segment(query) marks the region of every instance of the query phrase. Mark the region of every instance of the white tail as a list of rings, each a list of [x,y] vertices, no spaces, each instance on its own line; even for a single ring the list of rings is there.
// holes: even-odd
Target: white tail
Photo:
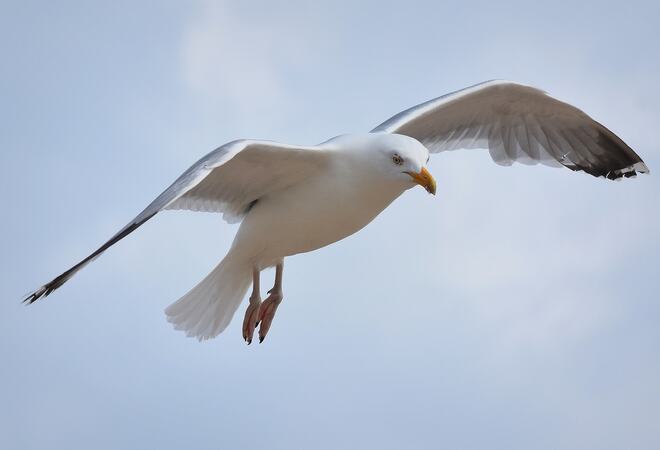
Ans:
[[[200,341],[212,338],[221,333],[229,324],[235,312],[239,306],[250,284],[251,278],[251,271],[249,265],[237,262],[230,253],[199,283],[180,299],[169,306],[165,310],[168,321],[173,324],[175,329],[184,331],[188,337],[197,337]]]

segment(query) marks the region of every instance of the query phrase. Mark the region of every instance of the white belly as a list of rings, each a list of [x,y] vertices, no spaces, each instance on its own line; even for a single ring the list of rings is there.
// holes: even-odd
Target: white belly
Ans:
[[[345,183],[338,184],[337,179],[330,174],[325,174],[289,189],[261,199],[246,216],[237,233],[232,250],[240,253],[258,266],[265,267],[273,265],[284,257],[317,249],[338,241],[358,231],[370,222],[395,199],[403,192],[400,188],[371,185],[363,180],[351,180]]]

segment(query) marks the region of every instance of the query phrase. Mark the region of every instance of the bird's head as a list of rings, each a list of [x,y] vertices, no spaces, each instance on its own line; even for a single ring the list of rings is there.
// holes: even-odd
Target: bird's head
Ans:
[[[327,142],[333,147],[348,156],[346,160],[351,167],[360,166],[360,178],[369,180],[370,184],[378,183],[383,186],[389,186],[402,191],[409,189],[417,185],[424,187],[431,195],[436,193],[436,182],[426,167],[429,159],[429,151],[425,146],[415,139],[404,135],[381,133],[369,133],[365,134],[341,135]]]
[[[426,167],[429,160],[429,150],[417,140],[407,136],[394,134],[375,134],[375,144],[371,149],[375,166],[385,175],[399,182],[406,190],[420,184],[427,192],[436,195],[436,181]]]

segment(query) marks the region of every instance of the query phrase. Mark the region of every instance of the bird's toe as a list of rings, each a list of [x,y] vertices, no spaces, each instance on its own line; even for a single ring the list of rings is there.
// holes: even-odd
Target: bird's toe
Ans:
[[[282,300],[282,293],[271,293],[267,299],[263,302],[259,312],[259,318],[258,320],[260,324],[258,332],[260,344],[264,340],[271,326],[278,307]]]
[[[258,325],[261,307],[261,301],[256,302],[251,300],[246,311],[242,328],[243,338],[247,343],[248,345],[252,342],[252,338],[255,330]]]

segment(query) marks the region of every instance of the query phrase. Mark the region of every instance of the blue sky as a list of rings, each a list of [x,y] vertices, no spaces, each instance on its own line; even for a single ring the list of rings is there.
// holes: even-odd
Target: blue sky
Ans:
[[[40,2],[20,1],[0,5],[0,99],[0,187],[5,194],[0,232],[2,275],[0,313],[0,447],[17,449],[94,448],[336,448],[590,449],[655,448],[660,446],[659,302],[660,230],[657,129],[660,122],[660,39],[658,2],[396,2]],[[127,238],[44,302],[24,308],[20,297],[80,259],[120,228],[195,160],[222,143],[245,136],[311,145],[344,132],[366,131],[398,111],[435,96],[495,77],[532,84],[580,107],[617,133],[644,157],[653,175],[617,183],[545,167],[498,167],[483,150],[460,151],[434,156],[430,167],[439,184],[436,198],[417,188],[404,195],[362,232],[323,250],[287,259],[284,300],[265,344],[245,347],[237,319],[220,338],[201,344],[172,329],[161,311],[202,278],[223,257],[236,229],[213,214],[165,212]]]

